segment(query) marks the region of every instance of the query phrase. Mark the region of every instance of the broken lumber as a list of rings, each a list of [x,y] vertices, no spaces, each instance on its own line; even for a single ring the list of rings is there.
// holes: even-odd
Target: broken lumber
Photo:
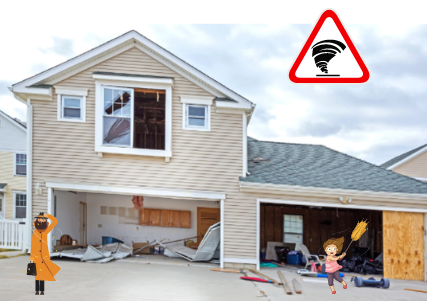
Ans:
[[[278,285],[282,285],[282,283],[280,283],[277,281],[257,271],[250,269],[249,270],[249,271],[260,276],[265,278],[266,279],[270,280],[274,283]]]
[[[427,293],[427,291],[418,290],[405,288],[404,290],[413,291],[418,292]]]
[[[301,294],[301,289],[299,284],[297,280],[298,279],[293,278],[292,281],[295,291],[297,294]]]
[[[292,293],[292,292],[282,272],[281,271],[277,271],[278,274],[283,284],[284,289],[286,293],[286,294],[291,295]]]
[[[211,271],[223,272],[232,273],[241,273],[241,270],[230,269],[220,268],[212,268]]]

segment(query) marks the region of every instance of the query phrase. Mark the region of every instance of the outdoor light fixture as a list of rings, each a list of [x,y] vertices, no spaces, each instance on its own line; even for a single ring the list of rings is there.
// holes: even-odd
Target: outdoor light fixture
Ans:
[[[339,198],[342,203],[344,204],[351,203],[352,199],[343,197],[341,197]]]
[[[37,195],[41,195],[42,193],[42,188],[41,190],[40,185],[38,182],[35,187],[35,194]]]

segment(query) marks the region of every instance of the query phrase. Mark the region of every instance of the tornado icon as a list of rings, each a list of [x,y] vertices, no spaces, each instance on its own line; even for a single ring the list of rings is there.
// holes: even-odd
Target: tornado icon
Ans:
[[[315,44],[311,47],[312,51],[312,56],[316,65],[316,67],[320,69],[323,73],[316,76],[339,76],[339,74],[328,74],[328,70],[327,68],[330,61],[333,58],[339,53],[345,50],[346,46],[345,44],[339,41],[335,40],[327,39],[329,40],[324,40],[319,42]]]

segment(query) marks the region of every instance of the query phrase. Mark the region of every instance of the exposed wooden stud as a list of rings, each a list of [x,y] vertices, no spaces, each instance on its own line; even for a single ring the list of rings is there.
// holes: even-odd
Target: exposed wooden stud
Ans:
[[[295,291],[297,294],[301,294],[301,292],[302,292],[299,284],[297,280],[298,279],[293,278],[292,281]]]

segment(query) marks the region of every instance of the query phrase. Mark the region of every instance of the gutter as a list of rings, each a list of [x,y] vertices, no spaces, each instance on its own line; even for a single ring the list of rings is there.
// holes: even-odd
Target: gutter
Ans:
[[[15,93],[14,92],[14,97],[19,101],[27,105],[27,148],[26,146],[27,154],[27,164],[26,187],[26,201],[27,205],[26,212],[26,222],[24,230],[23,252],[26,248],[29,253],[30,251],[31,240],[30,242],[32,228],[31,218],[32,214],[32,163],[33,162],[32,155],[33,129],[33,107],[29,98],[27,102]],[[11,91],[13,90],[9,88]]]
[[[313,187],[309,187],[293,185],[268,184],[260,183],[256,183],[240,181],[239,184],[241,192],[261,193],[276,194],[280,195],[284,194],[319,197],[350,197],[362,200],[382,199],[389,202],[412,201],[413,204],[427,205],[427,194],[419,194],[399,193],[385,192],[365,191],[341,189],[337,189]]]

